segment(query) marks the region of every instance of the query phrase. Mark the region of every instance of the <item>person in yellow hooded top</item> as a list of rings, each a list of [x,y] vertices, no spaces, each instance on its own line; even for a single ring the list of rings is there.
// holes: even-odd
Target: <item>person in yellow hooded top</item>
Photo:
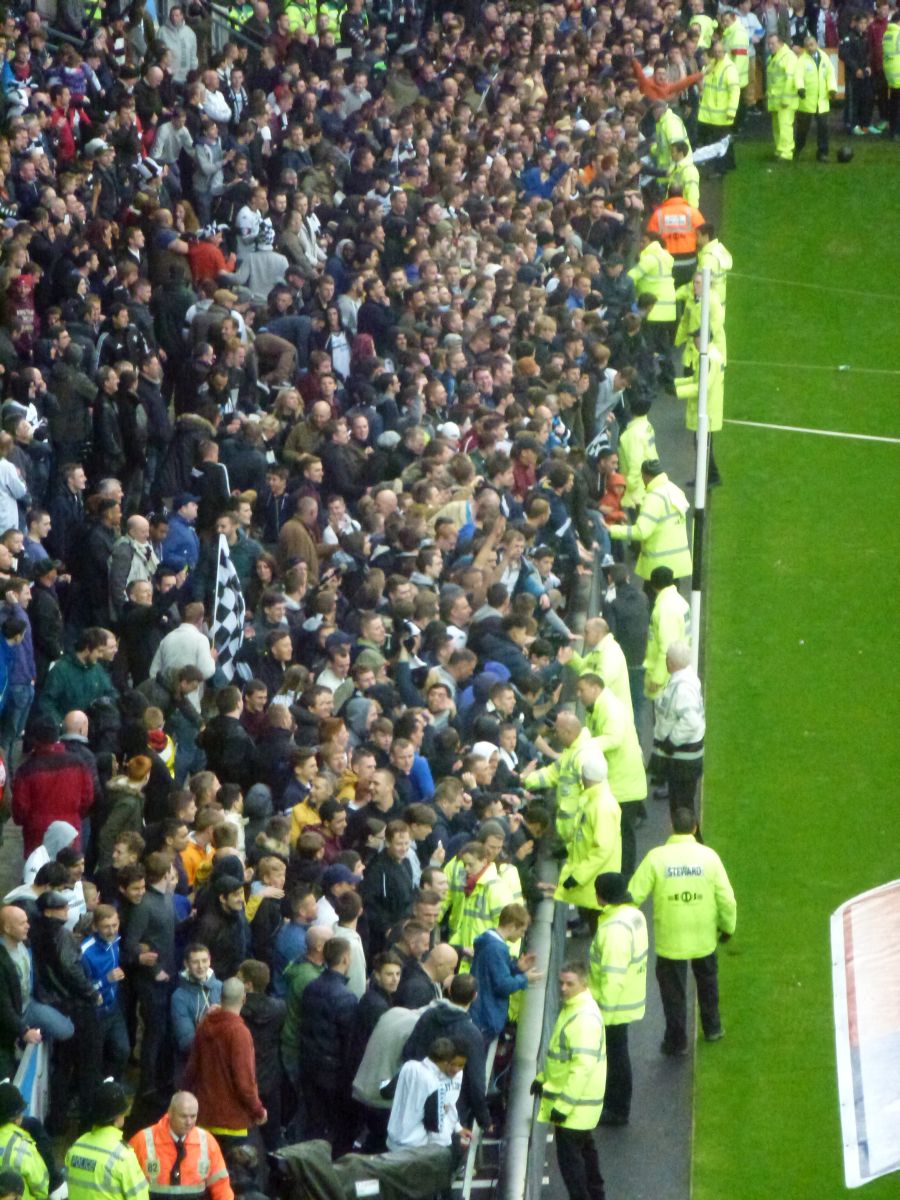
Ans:
[[[622,869],[621,811],[608,783],[608,767],[604,753],[593,745],[583,757],[581,765],[584,788],[575,820],[573,838],[567,849],[567,857],[560,871],[559,883],[554,893],[555,899],[588,911],[585,915],[590,923],[590,915],[599,909],[593,883],[597,875],[605,871]]]
[[[639,577],[647,581],[657,566],[669,567],[675,578],[688,577],[692,570],[692,560],[687,531],[687,516],[690,506],[684,492],[667,477],[659,460],[649,459],[640,464],[645,493],[640,512],[635,520],[625,525],[606,526],[613,540],[640,541],[641,547],[635,570]]]
[[[773,137],[775,145],[775,156],[778,161],[792,161],[794,153],[794,118],[798,105],[797,76],[797,63],[793,53],[777,34],[770,34],[767,39],[768,57],[766,65],[766,93],[767,107],[772,116]]]
[[[559,1170],[571,1200],[581,1200],[585,1197],[604,1197],[604,1186],[593,1131],[601,1118],[607,1071],[604,1024],[598,1006],[587,986],[587,968],[582,962],[567,962],[561,968],[559,976],[561,1007],[548,1043],[543,1063],[532,1085],[532,1093],[540,1097],[538,1121],[555,1125],[555,1142]]]
[[[633,871],[636,860],[635,828],[637,819],[647,795],[647,781],[642,752],[631,711],[623,705],[599,674],[587,673],[578,680],[578,698],[584,707],[586,724],[607,759],[609,786],[622,811],[622,871],[628,875]]]
[[[627,509],[639,509],[644,502],[645,488],[640,467],[644,461],[657,459],[655,431],[648,415],[652,404],[651,397],[636,396],[629,401],[631,418],[619,438],[619,452],[620,470],[626,480],[626,488],[621,505]]]
[[[797,85],[799,97],[795,131],[796,157],[800,155],[806,143],[811,124],[815,119],[817,142],[817,159],[821,162],[828,162],[829,150],[828,118],[831,100],[835,97],[837,89],[835,71],[829,55],[819,47],[815,37],[809,35],[804,41],[804,47],[797,61]]]
[[[711,339],[708,346],[707,403],[708,431],[710,435],[708,459],[708,484],[712,486],[721,483],[721,476],[716,465],[711,434],[721,431],[724,417],[724,386],[725,364],[723,350]],[[693,366],[693,374],[675,379],[676,396],[686,402],[685,424],[688,429],[696,432],[698,428],[699,410],[700,330],[696,327],[692,332],[693,353],[684,357],[685,364]]]
[[[655,349],[662,351],[670,346],[676,318],[675,284],[673,276],[674,258],[665,248],[661,236],[645,230],[641,235],[640,252],[637,262],[627,273],[634,283],[636,297],[646,294],[653,296],[656,301],[647,316],[647,335],[658,334],[653,344]]]
[[[687,963],[691,964],[696,983],[703,1032],[707,1041],[718,1041],[723,1035],[719,1009],[716,944],[729,940],[736,928],[736,899],[721,858],[710,847],[696,841],[696,820],[692,809],[678,808],[673,815],[673,833],[662,846],[657,846],[647,854],[630,881],[629,890],[638,907],[649,897],[653,897],[654,942],[657,957],[656,971],[667,1026],[661,1052],[670,1056],[687,1054]]]
[[[607,1042],[608,1073],[601,1124],[620,1126],[628,1123],[632,1096],[632,1073],[628,1043],[628,1026],[644,1017],[646,1001],[648,943],[647,922],[627,890],[627,877],[621,873],[610,872],[597,876],[595,888],[601,912],[589,953],[589,986],[603,1017]]]
[[[644,663],[645,673],[645,694],[650,698],[654,698],[662,692],[669,678],[666,657],[669,646],[676,641],[690,642],[691,634],[690,606],[677,590],[673,573],[668,567],[658,567],[652,573],[650,583],[656,594],[651,615]]]
[[[696,374],[699,363],[699,350],[694,347],[693,332],[700,327],[702,303],[702,272],[698,271],[690,282],[678,289],[677,296],[684,305],[675,335],[675,347],[683,347],[683,364],[686,373],[690,370]],[[723,362],[727,362],[727,354],[725,328],[725,310],[723,302],[711,283],[710,290],[710,339],[722,353]]]
[[[559,757],[548,766],[520,775],[520,780],[526,789],[553,788],[556,811],[556,833],[567,846],[574,834],[574,821],[582,791],[581,758],[591,741],[591,736],[574,713],[565,711],[558,714],[555,724],[556,737],[563,749]]]

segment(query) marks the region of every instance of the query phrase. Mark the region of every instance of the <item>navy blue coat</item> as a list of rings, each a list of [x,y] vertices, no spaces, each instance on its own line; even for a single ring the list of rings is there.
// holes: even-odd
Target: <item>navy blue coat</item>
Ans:
[[[338,1094],[349,1091],[353,1066],[353,1034],[356,1021],[357,997],[347,988],[347,976],[327,967],[320,976],[306,987],[301,1001],[299,1054],[301,1077],[311,1077],[319,1088]]]
[[[511,956],[507,943],[492,929],[481,934],[475,941],[471,972],[477,982],[478,994],[470,1009],[471,1018],[481,1030],[492,1038],[499,1035],[504,1029],[507,1019],[509,999],[512,994],[527,987],[528,979]]]

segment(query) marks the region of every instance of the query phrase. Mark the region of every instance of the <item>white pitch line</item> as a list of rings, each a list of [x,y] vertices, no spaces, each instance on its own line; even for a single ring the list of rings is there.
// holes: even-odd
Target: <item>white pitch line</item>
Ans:
[[[900,444],[900,438],[865,434],[777,424],[735,419],[725,419],[725,423],[733,425],[817,435],[842,439],[858,440],[892,444]]]
[[[900,375],[900,369],[872,368],[843,365],[791,363],[773,362],[754,360],[744,360],[729,358],[728,366],[743,366],[770,369],[804,370],[823,371],[834,373],[861,374],[865,373],[870,374],[896,376]]]
[[[896,295],[869,292],[864,290],[849,289],[797,280],[786,280],[732,271],[727,273],[729,278],[741,279],[780,286],[796,287],[853,296],[892,301],[896,301]]]

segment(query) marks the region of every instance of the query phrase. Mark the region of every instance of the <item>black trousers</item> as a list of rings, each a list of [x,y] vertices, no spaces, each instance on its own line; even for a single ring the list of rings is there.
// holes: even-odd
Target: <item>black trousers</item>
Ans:
[[[818,154],[827,154],[829,148],[828,113],[811,113],[798,111],[796,115],[795,138],[795,156],[799,156],[806,143],[811,125],[814,119],[816,124],[817,150]]]
[[[593,1130],[568,1129],[562,1126],[555,1126],[555,1137],[559,1170],[569,1195],[569,1200],[605,1200],[605,1192]]]
[[[656,976],[666,1021],[664,1044],[668,1050],[681,1051],[687,1047],[687,968],[690,961],[696,983],[702,1030],[706,1037],[719,1032],[721,1028],[717,971],[717,957],[715,951],[708,956],[687,960],[671,960],[658,955],[656,962]]]
[[[636,864],[636,837],[635,832],[637,819],[641,813],[643,801],[627,801],[620,804],[621,814],[622,862],[621,868],[622,874],[629,879],[634,872]]]
[[[632,1072],[628,1041],[629,1024],[606,1025],[607,1077],[603,1111],[604,1115],[627,1119],[629,1117],[632,1095]]]
[[[678,808],[688,808],[696,813],[695,804],[696,790],[703,771],[703,758],[688,760],[667,757],[663,759],[665,781],[668,785],[670,809],[672,813]]]

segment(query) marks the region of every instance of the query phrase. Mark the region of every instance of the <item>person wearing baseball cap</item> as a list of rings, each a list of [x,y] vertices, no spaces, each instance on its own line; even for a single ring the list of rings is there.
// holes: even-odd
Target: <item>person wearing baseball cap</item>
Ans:
[[[0,1162],[9,1167],[23,1179],[24,1186],[20,1194],[24,1200],[44,1200],[49,1191],[49,1175],[47,1166],[40,1154],[33,1138],[22,1126],[21,1122],[26,1110],[25,1100],[18,1088],[7,1079],[0,1083]],[[0,1195],[7,1195],[11,1189],[4,1191],[0,1182]]]
[[[194,527],[197,519],[200,497],[195,494],[187,492],[180,492],[174,496],[169,524],[168,533],[162,546],[161,561],[181,569],[186,567],[189,571],[195,569],[199,560],[200,552],[199,538]]]
[[[129,1104],[128,1094],[121,1085],[108,1078],[95,1089],[91,1111],[91,1129],[73,1144],[65,1156],[69,1200],[149,1200],[149,1188],[133,1149],[123,1141],[122,1131]]]

